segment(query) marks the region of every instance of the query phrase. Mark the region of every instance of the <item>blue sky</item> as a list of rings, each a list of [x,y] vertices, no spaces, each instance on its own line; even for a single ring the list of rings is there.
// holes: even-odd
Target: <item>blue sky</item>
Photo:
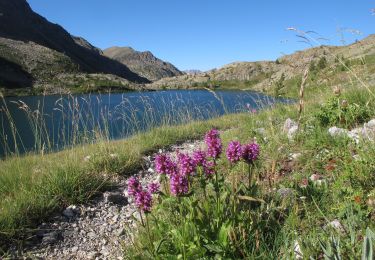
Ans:
[[[290,26],[305,30],[312,30],[329,39],[326,44],[340,45],[342,37],[338,31],[342,31],[343,38],[347,44],[374,33],[375,23],[375,15],[371,15],[371,9],[375,7],[375,2],[371,0],[293,0],[262,0],[105,0],[28,0],[33,10],[45,17],[52,22],[60,24],[72,34],[84,37],[94,45],[103,49],[112,46],[130,46],[140,51],[149,50],[158,57],[172,63],[182,70],[189,69],[196,69],[207,70],[235,61],[274,60],[283,54],[287,54],[309,47],[305,43],[301,43],[294,33],[285,29]],[[361,35],[353,34],[350,29],[361,30]]]

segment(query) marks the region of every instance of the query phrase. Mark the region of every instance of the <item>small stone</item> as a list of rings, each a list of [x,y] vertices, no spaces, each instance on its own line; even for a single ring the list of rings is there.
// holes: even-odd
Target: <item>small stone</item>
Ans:
[[[96,238],[96,234],[94,232],[90,232],[86,235],[91,239],[92,239]]]
[[[73,252],[77,252],[79,248],[77,247],[79,246],[75,246],[71,248],[72,253]]]
[[[153,173],[155,172],[153,168],[149,168],[147,171],[147,172],[152,174]]]
[[[88,253],[87,256],[88,259],[94,259],[100,256],[101,254],[98,252],[95,251]]]
[[[292,126],[294,127],[290,128],[287,135],[289,140],[293,140],[296,133],[297,133],[298,129],[298,125],[295,125],[297,126]]]
[[[368,122],[364,124],[365,128],[375,128],[375,119],[373,119]]]
[[[283,198],[290,197],[294,195],[294,190],[289,188],[279,188],[281,189],[277,190],[277,193]]]
[[[284,123],[283,130],[286,133],[288,133],[291,128],[298,126],[297,122],[296,122],[293,120],[289,118],[288,117]]]
[[[69,218],[73,218],[75,215],[75,214],[72,209],[69,208],[65,209],[62,213],[65,217]]]
[[[294,253],[295,259],[303,259],[303,254],[301,250],[301,248],[298,241],[296,239],[294,242]]]
[[[139,212],[137,211],[135,211],[132,215],[136,220],[141,221],[141,216]]]
[[[119,215],[116,215],[112,217],[112,221],[116,223],[118,221],[119,217]]]
[[[63,216],[64,216],[70,219],[71,218],[72,218],[77,214],[79,213],[79,208],[75,205],[71,205],[68,207],[62,212]]]
[[[338,219],[334,219],[334,220],[327,224],[326,227],[326,228],[330,227],[333,228],[338,231],[343,233],[344,231],[345,233],[345,230],[343,226],[339,220]]]
[[[55,243],[62,239],[62,236],[60,232],[54,231],[52,232],[47,233],[43,236],[42,243],[42,244],[46,245],[50,245]]]
[[[300,153],[291,153],[289,156],[290,160],[296,160],[300,157],[301,157],[302,154]]]
[[[265,128],[258,128],[254,130],[255,132],[263,136],[267,135],[266,134],[266,132]]]
[[[105,255],[105,257],[109,255],[110,253],[106,247],[102,247],[102,250],[100,252],[104,257]]]
[[[118,205],[127,205],[128,203],[128,201],[126,197],[122,194],[119,192],[113,192],[111,193],[104,193],[105,203],[112,203]]]
[[[121,228],[117,230],[116,233],[118,236],[122,236],[125,235],[126,230],[124,229],[126,228]]]
[[[332,127],[328,129],[329,134],[333,137],[339,136],[343,136],[347,135],[348,131],[345,129],[336,127],[336,126]]]
[[[375,198],[368,198],[368,200],[366,202],[369,207],[371,207],[375,208]]]

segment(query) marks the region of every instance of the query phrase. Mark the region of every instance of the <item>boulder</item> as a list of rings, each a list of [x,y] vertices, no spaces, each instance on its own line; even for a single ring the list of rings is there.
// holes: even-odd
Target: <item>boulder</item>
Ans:
[[[289,118],[288,117],[284,123],[283,130],[283,132],[287,134],[289,140],[293,140],[294,137],[298,130],[298,123],[293,120]]]

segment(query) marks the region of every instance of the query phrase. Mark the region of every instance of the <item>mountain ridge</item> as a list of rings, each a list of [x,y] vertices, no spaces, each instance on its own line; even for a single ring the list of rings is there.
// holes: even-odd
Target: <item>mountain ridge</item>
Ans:
[[[104,55],[110,58],[118,61],[130,68],[133,72],[146,78],[151,81],[155,81],[166,77],[179,76],[184,74],[179,70],[172,64],[168,62],[162,60],[156,57],[149,51],[137,51],[131,47],[127,46],[125,47],[113,46],[103,50]]]

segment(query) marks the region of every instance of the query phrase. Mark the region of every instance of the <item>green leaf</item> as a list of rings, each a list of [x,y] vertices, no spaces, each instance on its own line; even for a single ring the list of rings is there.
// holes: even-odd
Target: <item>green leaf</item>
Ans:
[[[158,242],[154,242],[155,249],[155,253],[158,254],[161,246],[164,241],[165,243],[166,239],[162,238],[164,239],[162,239],[157,243]]]
[[[213,253],[221,253],[223,252],[222,248],[218,245],[212,244],[208,244],[203,246],[209,251]]]
[[[228,239],[230,228],[231,230],[231,225],[227,223],[221,226],[218,236],[218,239],[221,245],[223,245],[223,247],[227,247],[228,243]]]
[[[364,239],[362,251],[362,255],[361,259],[364,260],[372,260],[373,258],[373,247],[372,243],[374,238],[375,240],[375,234],[368,228],[367,227],[366,234],[365,239]]]

